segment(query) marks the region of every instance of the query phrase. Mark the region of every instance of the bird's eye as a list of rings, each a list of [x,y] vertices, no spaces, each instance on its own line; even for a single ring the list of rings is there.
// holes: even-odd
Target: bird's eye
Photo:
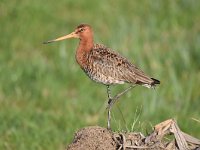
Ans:
[[[82,28],[81,27],[80,32],[83,32],[85,30]]]

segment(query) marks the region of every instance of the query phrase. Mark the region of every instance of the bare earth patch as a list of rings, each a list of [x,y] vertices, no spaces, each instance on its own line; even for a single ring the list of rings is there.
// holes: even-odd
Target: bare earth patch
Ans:
[[[151,149],[158,150],[200,150],[200,140],[193,137],[185,133],[180,130],[177,124],[174,119],[169,119],[155,126],[153,132],[149,135],[145,137],[142,133],[133,133],[135,132],[127,133],[115,133],[105,128],[99,127],[97,126],[87,127],[80,130],[76,133],[73,142],[65,149],[68,150],[134,150],[142,150],[153,150]],[[167,140],[166,135],[170,135],[174,135],[174,139],[168,139]]]

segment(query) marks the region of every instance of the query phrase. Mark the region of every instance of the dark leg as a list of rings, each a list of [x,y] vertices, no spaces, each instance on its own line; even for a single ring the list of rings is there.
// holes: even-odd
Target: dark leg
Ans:
[[[109,85],[107,85],[107,92],[109,100],[108,99],[108,104],[107,108],[108,110],[108,117],[107,128],[110,129],[112,128],[110,128],[111,114],[111,110],[113,105],[119,98],[125,94],[130,90],[136,86],[137,85],[132,85],[123,91],[112,98],[111,97],[111,93]]]

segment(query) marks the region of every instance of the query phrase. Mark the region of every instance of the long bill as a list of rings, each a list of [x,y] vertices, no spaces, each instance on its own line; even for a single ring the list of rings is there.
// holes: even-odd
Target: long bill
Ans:
[[[77,34],[75,33],[77,32],[73,32],[69,34],[55,39],[43,42],[43,44],[46,44],[54,42],[59,41],[66,39],[73,38],[79,38]]]

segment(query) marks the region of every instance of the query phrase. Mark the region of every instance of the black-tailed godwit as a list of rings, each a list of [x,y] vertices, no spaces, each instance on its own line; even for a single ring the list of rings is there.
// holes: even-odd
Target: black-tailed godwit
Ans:
[[[121,96],[137,85],[141,85],[150,88],[155,88],[156,84],[160,84],[159,80],[152,78],[148,76],[141,70],[133,64],[126,58],[109,48],[101,44],[94,44],[93,37],[93,31],[90,25],[86,24],[81,24],[76,28],[74,32],[56,39],[45,42],[43,43],[45,44],[66,39],[73,38],[79,38],[80,42],[76,51],[76,60],[79,65],[83,71],[87,74],[89,78],[96,82],[101,83],[107,86],[108,102],[108,117],[107,126],[110,130],[111,113],[111,109],[116,100]],[[110,85],[117,84],[123,84],[128,82],[131,86],[125,90],[113,97],[111,97]]]

